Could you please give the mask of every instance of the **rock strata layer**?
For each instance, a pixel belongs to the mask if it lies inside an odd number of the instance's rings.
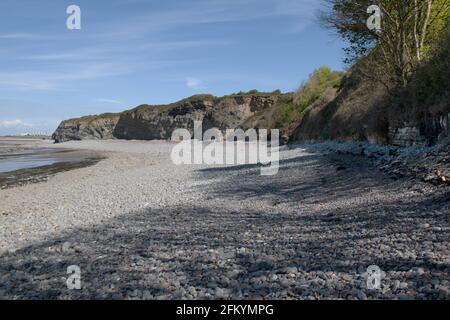
[[[193,131],[194,121],[203,121],[203,129],[218,128],[223,131],[240,127],[246,120],[261,110],[274,106],[283,95],[279,94],[247,94],[227,96],[220,98],[208,95],[200,95],[191,97],[172,104],[155,106],[151,105],[142,105],[119,114],[107,114],[96,116],[91,116],[63,121],[52,136],[56,143],[74,140],[94,140],[111,139],[142,140],[163,140],[170,139],[173,131],[180,128]]]

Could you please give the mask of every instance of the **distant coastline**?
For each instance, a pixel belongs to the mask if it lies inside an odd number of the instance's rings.
[[[42,135],[26,134],[23,134],[19,135],[0,135],[0,139],[7,139],[5,138],[14,139],[35,139],[50,140],[52,139],[51,135]]]

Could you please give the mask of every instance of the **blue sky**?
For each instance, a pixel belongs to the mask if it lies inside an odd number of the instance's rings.
[[[315,68],[325,64],[337,70],[342,70],[342,42],[328,31],[321,28],[317,20],[317,12],[320,8],[321,0],[78,0],[2,0],[0,4],[0,135],[43,131],[51,133],[61,120],[83,115],[126,110],[144,103],[153,104],[169,103],[199,93],[210,93],[218,96],[253,89],[268,91],[279,89],[285,92],[295,90]],[[81,30],[68,30],[66,8],[74,3],[82,9]]]

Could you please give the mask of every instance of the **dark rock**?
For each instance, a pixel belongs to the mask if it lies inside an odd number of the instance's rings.
[[[242,127],[246,128],[245,121],[260,111],[274,106],[283,95],[267,94],[255,94],[235,95],[218,98],[210,95],[197,95],[172,104],[159,106],[143,105],[131,110],[118,114],[105,114],[97,116],[91,116],[63,121],[52,136],[56,143],[72,140],[118,139],[135,140],[170,140],[175,129],[188,129],[192,134],[194,127],[194,121],[203,121],[203,132],[212,128],[219,128],[223,133],[227,129],[233,129]]]
[[[113,132],[119,120],[120,114],[104,114],[97,116],[89,116],[76,119],[72,119],[64,121],[61,123],[52,136],[52,138],[57,143],[73,140],[89,140],[110,139],[114,138]]]

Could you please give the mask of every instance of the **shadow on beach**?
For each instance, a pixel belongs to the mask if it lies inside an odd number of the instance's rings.
[[[280,174],[269,178],[260,176],[258,168],[240,167],[207,169],[197,171],[199,179],[214,179],[220,177],[222,182],[202,187],[209,197],[225,201],[251,201],[257,198],[272,202],[272,211],[258,209],[236,210],[221,206],[186,205],[129,213],[106,222],[103,226],[84,228],[58,235],[44,242],[33,244],[18,251],[5,254],[0,257],[0,298],[41,299],[149,299],[159,298],[174,299],[186,298],[207,299],[216,297],[240,299],[275,298],[313,299],[318,298],[355,298],[361,296],[361,291],[370,298],[391,298],[403,294],[410,298],[443,298],[432,284],[436,280],[448,279],[449,265],[441,257],[448,253],[449,233],[437,230],[423,230],[420,226],[425,221],[432,226],[445,228],[449,223],[449,191],[441,192],[427,198],[407,197],[358,203],[355,199],[374,190],[381,189],[394,193],[404,192],[399,184],[363,168],[340,170],[321,155],[308,155],[303,157],[281,161]],[[364,272],[369,265],[377,265],[387,274],[385,281],[389,288],[396,279],[409,282],[408,289],[383,292],[366,290]],[[68,290],[66,286],[67,268],[70,264],[81,267],[82,290]],[[426,275],[405,274],[413,268],[424,268]],[[283,204],[299,209],[287,211],[277,208]],[[340,199],[349,199],[337,206],[331,204]],[[429,254],[429,242],[433,243],[433,254]]]

